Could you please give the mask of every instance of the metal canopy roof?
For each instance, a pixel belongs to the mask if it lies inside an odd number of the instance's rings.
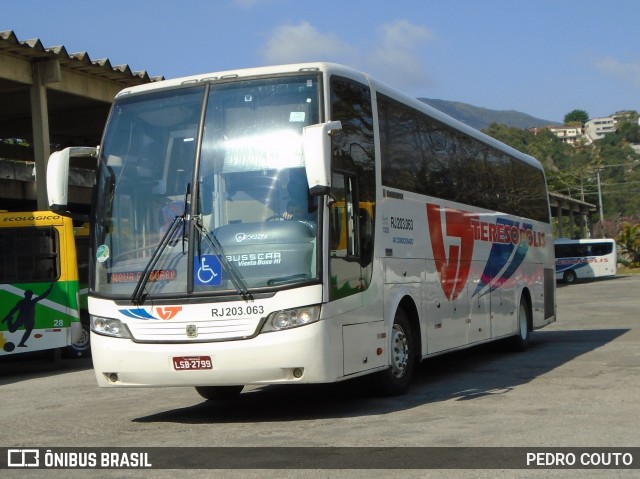
[[[51,143],[65,145],[97,144],[111,103],[116,93],[126,87],[162,80],[161,76],[149,76],[146,71],[132,71],[128,65],[112,65],[109,59],[92,60],[87,52],[68,53],[64,46],[44,47],[40,39],[19,40],[13,31],[1,31],[0,36],[0,138],[18,138],[31,140],[32,134],[30,89],[33,83],[33,68],[40,62],[58,63],[60,76],[47,84],[47,96],[49,115],[49,132]]]
[[[38,208],[46,208],[45,165],[50,152],[69,146],[95,146],[100,143],[102,132],[114,97],[121,89],[164,79],[149,76],[146,71],[132,71],[128,65],[112,65],[109,59],[92,60],[87,52],[68,53],[64,46],[45,47],[39,39],[19,40],[13,31],[1,31],[0,36],[0,140],[12,139],[24,140],[15,145],[0,141],[0,209],[21,208],[34,204],[37,196]],[[89,203],[91,183],[87,183],[74,201],[81,203]],[[75,166],[93,170],[93,163],[76,162]],[[74,198],[74,191],[69,192]]]
[[[46,59],[58,59],[65,67],[94,76],[104,78],[121,83],[122,87],[136,85],[164,79],[163,77],[150,77],[146,71],[132,71],[127,64],[112,66],[108,59],[91,60],[87,52],[83,52],[68,54],[65,46],[44,47],[39,39],[31,39],[20,42],[12,30],[0,32],[0,52],[15,55],[32,61]]]

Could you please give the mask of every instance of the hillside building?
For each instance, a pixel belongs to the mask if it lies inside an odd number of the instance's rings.
[[[577,126],[550,126],[547,128],[565,143],[573,145],[581,138],[583,138],[585,134],[585,129],[581,127]]]
[[[584,144],[589,144],[596,140],[602,139],[607,134],[616,132],[618,124],[626,121],[638,119],[640,125],[640,119],[636,111],[623,111],[614,114],[608,117],[601,117],[588,120],[583,127],[572,125],[557,126],[553,125],[540,128],[530,128],[529,130],[535,135],[541,130],[548,130],[555,134],[564,143],[574,145],[581,140]]]
[[[598,139],[604,138],[607,133],[614,133],[616,129],[617,120],[613,117],[603,117],[601,118],[595,118],[588,121],[585,124],[584,130],[586,135],[590,141],[594,141]]]

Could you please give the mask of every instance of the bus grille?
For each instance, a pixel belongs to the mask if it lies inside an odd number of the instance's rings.
[[[139,321],[129,322],[127,325],[135,341],[144,342],[195,342],[235,340],[254,336],[260,323],[260,318],[236,318],[232,319],[198,321]]]

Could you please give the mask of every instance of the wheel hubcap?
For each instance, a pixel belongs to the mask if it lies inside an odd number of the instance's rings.
[[[403,330],[399,325],[395,324],[392,330],[392,353],[391,364],[393,377],[400,378],[405,374],[409,358],[409,347],[407,337]]]

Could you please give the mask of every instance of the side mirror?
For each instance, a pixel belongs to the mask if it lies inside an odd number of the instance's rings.
[[[52,153],[49,158],[47,165],[46,184],[49,207],[53,211],[61,213],[66,211],[68,203],[68,191],[69,171],[70,157],[96,156],[97,148],[91,147],[68,147],[63,150]]]
[[[331,132],[335,130],[341,130],[342,126],[340,121],[332,121],[330,122],[307,126],[303,130],[303,149],[307,178],[311,196],[321,196],[329,193],[331,184],[330,177],[331,155]]]

